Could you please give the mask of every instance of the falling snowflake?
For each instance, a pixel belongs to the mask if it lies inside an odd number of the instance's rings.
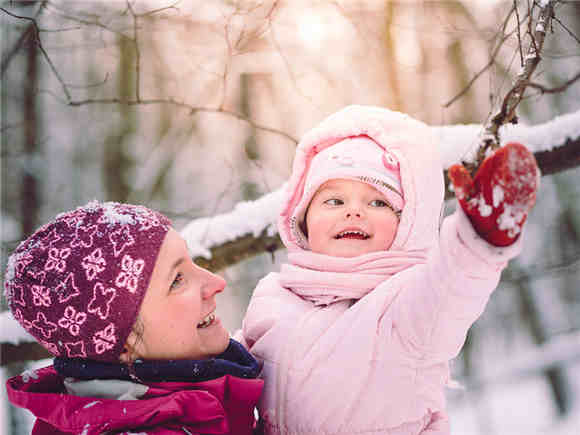
[[[20,375],[22,379],[22,380],[24,383],[28,383],[31,379],[38,379],[38,374],[33,370],[26,370]]]

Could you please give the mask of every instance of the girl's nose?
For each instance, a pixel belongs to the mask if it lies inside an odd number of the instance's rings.
[[[225,289],[226,285],[226,281],[221,277],[206,270],[205,271],[207,275],[205,283],[202,287],[202,295],[204,299],[209,298],[221,292]]]
[[[361,218],[362,216],[362,210],[360,206],[358,205],[352,204],[354,205],[349,205],[346,210],[346,218]]]

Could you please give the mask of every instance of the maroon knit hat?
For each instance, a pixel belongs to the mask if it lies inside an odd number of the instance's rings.
[[[162,244],[171,224],[168,218],[145,207],[111,202],[103,203],[92,201],[85,206],[59,215],[20,244],[9,259],[5,279],[5,288],[8,304],[16,320],[48,350],[55,356],[117,362],[136,319]]]

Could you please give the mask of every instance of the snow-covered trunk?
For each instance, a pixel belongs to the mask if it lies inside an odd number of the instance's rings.
[[[23,109],[25,124],[23,131],[23,160],[20,209],[20,232],[25,238],[37,228],[39,220],[41,197],[40,187],[36,173],[32,170],[34,162],[40,161],[41,149],[41,122],[39,113],[37,93],[39,88],[40,75],[39,48],[32,37],[26,46],[25,66],[26,73],[20,83],[23,94]],[[22,411],[12,406],[8,406],[8,411],[10,422],[9,427],[13,434],[26,433],[25,423]],[[5,366],[4,373],[7,378],[20,374],[26,367],[27,362],[19,362]]]
[[[39,190],[38,181],[36,175],[28,163],[35,161],[38,157],[40,153],[39,132],[40,127],[38,115],[37,102],[37,91],[39,88],[39,68],[38,49],[35,43],[31,40],[28,44],[26,52],[26,79],[23,83],[24,100],[23,104],[25,124],[23,145],[24,145],[23,153],[26,164],[24,168],[22,176],[21,197],[21,218],[22,234],[26,236],[30,235],[35,229],[38,223],[39,205]]]
[[[129,176],[128,169],[131,165],[131,159],[126,149],[129,139],[134,133],[136,123],[135,114],[135,109],[122,104],[119,108],[120,119],[117,127],[111,129],[104,141],[104,181],[106,192],[106,199],[125,203],[132,189]],[[125,99],[134,98],[134,85],[135,81],[133,64],[135,60],[133,44],[125,37],[119,36],[118,41],[120,60],[118,75],[118,91],[120,96]]]
[[[569,325],[566,308],[559,288],[545,284],[550,281],[525,279],[525,271],[521,268],[518,273],[522,273],[522,279],[518,280],[516,284],[521,300],[525,318],[529,326],[532,336],[538,345],[546,343],[553,335],[569,330]],[[565,367],[561,366],[546,369],[544,373],[549,383],[557,410],[562,415],[568,414],[572,407],[572,393],[570,388],[572,384]]]

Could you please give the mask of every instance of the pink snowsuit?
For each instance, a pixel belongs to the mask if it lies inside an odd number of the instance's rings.
[[[298,146],[285,202],[278,223],[280,234],[289,252],[289,263],[261,280],[254,292],[241,331],[245,344],[254,356],[263,363],[264,392],[258,406],[267,434],[430,434],[448,434],[450,430],[446,410],[444,388],[449,380],[448,362],[459,353],[469,328],[482,312],[508,260],[520,252],[522,240],[507,248],[495,248],[479,237],[460,208],[440,224],[444,188],[437,146],[426,125],[403,114],[375,107],[350,106],[324,120],[319,126],[307,133]],[[290,227],[297,224],[289,218],[303,194],[305,176],[312,157],[325,148],[346,138],[366,135],[394,155],[399,161],[405,204],[395,239],[390,249],[353,258],[329,257],[302,249]]]

